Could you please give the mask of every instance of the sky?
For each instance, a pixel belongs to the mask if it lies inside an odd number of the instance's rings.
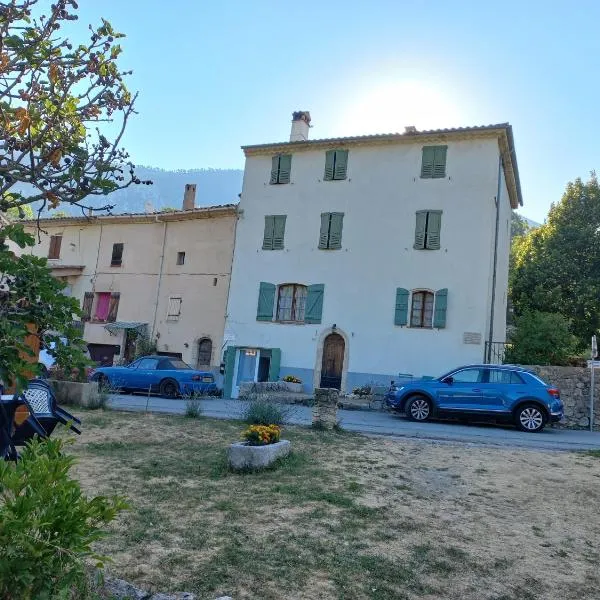
[[[120,65],[135,72],[129,79],[130,89],[139,91],[138,114],[129,125],[124,142],[136,163],[170,169],[205,168],[243,168],[241,145],[288,140],[292,111],[309,109],[312,119],[311,138],[403,131],[407,124],[422,129],[510,122],[513,126],[524,200],[523,215],[542,223],[552,202],[559,202],[567,182],[581,176],[585,180],[598,165],[598,99],[600,95],[600,3],[586,0],[543,2],[538,0],[493,2],[477,0],[368,0],[277,2],[269,0],[80,0],[79,22],[69,32],[73,42],[87,35],[86,27],[104,17],[125,35]]]

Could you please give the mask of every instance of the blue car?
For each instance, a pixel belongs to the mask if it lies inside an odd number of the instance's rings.
[[[180,359],[166,356],[146,356],[134,361],[127,366],[105,367],[99,367],[90,374],[89,381],[98,381],[100,388],[130,392],[136,391],[153,392],[171,398],[189,394],[216,395],[218,391],[212,372],[195,370]]]
[[[392,410],[405,413],[411,420],[422,422],[436,416],[443,417],[458,416],[462,418],[484,420],[491,419],[515,424],[517,428],[527,432],[540,432],[546,424],[561,421],[564,409],[558,389],[547,384],[535,374],[521,367],[509,365],[464,365],[436,379],[413,380],[407,383],[393,383],[385,396],[387,406]]]

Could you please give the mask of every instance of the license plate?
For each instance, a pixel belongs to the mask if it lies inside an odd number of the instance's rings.
[[[213,382],[213,378],[209,376],[206,376],[202,378],[202,382],[207,383],[211,383]]]

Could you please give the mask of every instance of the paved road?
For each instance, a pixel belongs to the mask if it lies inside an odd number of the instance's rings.
[[[407,438],[415,438],[510,447],[553,450],[575,450],[600,449],[600,433],[549,428],[538,434],[532,434],[518,431],[512,428],[489,425],[466,425],[444,422],[422,423],[414,423],[401,416],[384,412],[366,411],[338,410],[338,416],[344,429],[365,433]],[[111,407],[122,410],[143,411],[182,414],[185,409],[185,401],[161,398],[130,395],[113,395],[109,401]],[[205,416],[227,419],[240,419],[246,402],[235,400],[210,399],[200,401]],[[296,424],[307,425],[311,423],[311,408],[304,406],[290,406],[289,422]]]

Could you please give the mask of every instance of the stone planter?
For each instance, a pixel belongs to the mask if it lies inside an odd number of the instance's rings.
[[[60,380],[50,380],[49,382],[53,387],[58,403],[73,406],[86,407],[90,405],[98,395],[98,386],[97,382],[84,383]]]
[[[284,383],[286,387],[287,391],[294,393],[302,393],[303,391],[303,384],[301,383],[284,382]]]
[[[291,447],[290,441],[286,440],[280,440],[279,442],[262,446],[251,446],[244,442],[233,443],[229,446],[228,459],[230,467],[235,470],[254,470],[266,468],[279,459],[288,455]]]

